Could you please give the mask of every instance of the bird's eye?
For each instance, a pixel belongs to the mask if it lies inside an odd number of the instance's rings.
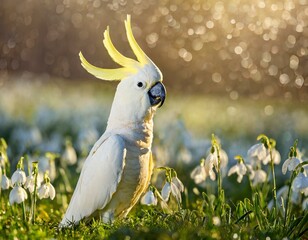
[[[145,85],[141,82],[138,82],[137,85],[140,89],[141,88]]]

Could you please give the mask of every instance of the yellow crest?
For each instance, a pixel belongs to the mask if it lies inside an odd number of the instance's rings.
[[[135,55],[138,61],[124,56],[116,49],[111,40],[109,32],[109,27],[105,30],[103,43],[108,52],[108,53],[115,62],[122,66],[122,67],[114,69],[106,69],[97,67],[89,63],[84,57],[81,52],[79,54],[82,66],[91,74],[98,78],[105,80],[121,80],[129,75],[137,73],[139,69],[143,67],[144,65],[149,64],[156,66],[154,64],[143,51],[138,44],[135,39],[132,32],[131,23],[131,16],[127,14],[127,20],[125,21],[125,25],[126,33],[129,44]]]

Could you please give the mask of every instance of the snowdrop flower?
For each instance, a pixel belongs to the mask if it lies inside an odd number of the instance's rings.
[[[254,178],[255,172],[253,169],[253,168],[251,164],[246,164],[246,170],[248,170],[249,174],[249,178],[252,179]]]
[[[184,186],[180,179],[178,177],[174,177],[171,179],[171,183],[175,185],[179,190],[180,192],[184,192]]]
[[[182,199],[181,197],[181,193],[179,189],[176,184],[175,185],[172,181],[171,183],[171,193],[176,199],[178,203],[181,203]]]
[[[254,145],[248,150],[247,154],[249,158],[249,159],[253,160],[256,159],[260,161],[267,157],[268,153],[267,149],[266,148],[263,143],[259,143]]]
[[[280,153],[274,148],[273,147],[272,152],[273,163],[277,165],[280,163],[281,159]],[[262,159],[261,160],[264,165],[266,165],[270,163],[271,159],[269,152],[266,157]]]
[[[33,193],[35,186],[35,177],[32,175],[28,176],[27,176],[26,180],[25,185],[24,184],[25,189],[28,189],[30,193]],[[41,184],[41,180],[40,182],[38,178],[37,181],[36,187],[39,188]]]
[[[215,181],[216,179],[216,175],[214,171],[213,172],[214,165],[217,171],[218,167],[218,160],[217,153],[216,155],[214,151],[214,153],[210,153],[207,157],[204,165],[207,176],[209,176],[212,181]]]
[[[207,175],[209,176],[212,181],[216,180],[216,175],[213,169],[215,167],[217,173],[218,171],[218,154],[217,147],[212,147],[210,150],[210,152],[207,157],[205,161],[205,167]],[[224,170],[228,163],[228,157],[226,153],[223,149],[219,148],[220,166],[220,168],[223,175],[224,173],[223,169]]]
[[[279,152],[275,149],[272,150],[273,163],[277,165],[280,164],[281,160],[281,156]]]
[[[157,199],[154,194],[152,190],[149,190],[141,199],[141,204],[150,206],[151,205],[155,205],[153,206],[157,205]]]
[[[199,184],[205,181],[208,176],[214,181],[216,178],[215,172],[213,171],[214,165],[213,161],[214,161],[215,156],[214,155],[210,153],[206,159],[207,160],[202,159],[199,166],[198,166],[194,169],[193,170],[190,175],[193,180],[194,178],[195,183],[198,184]]]
[[[204,165],[204,159],[202,159],[200,163],[200,165],[199,165],[193,169],[193,170],[190,175],[190,176],[194,181],[197,184],[199,184],[206,180],[207,175],[206,172]]]
[[[69,141],[66,142],[66,147],[64,153],[62,155],[62,160],[64,164],[70,165],[74,165],[77,161],[77,155],[75,149],[73,147],[71,142]]]
[[[14,187],[11,191],[9,197],[9,201],[12,206],[15,203],[19,204],[26,200],[28,197],[26,191],[22,187],[17,185],[17,186]]]
[[[298,191],[302,191],[307,188],[308,188],[308,177],[302,172],[300,172],[296,177],[294,180],[293,184],[293,188]]]
[[[20,169],[17,169],[13,174],[11,179],[13,187],[15,185],[25,184],[26,180],[26,175],[24,171]]]
[[[3,176],[2,174],[1,183],[1,188],[5,190],[6,190],[7,188],[8,190],[11,185],[11,180],[4,174]]]
[[[247,168],[243,162],[243,161],[239,160],[237,164],[230,168],[230,170],[228,172],[228,176],[229,176],[235,173],[238,175],[237,180],[238,183],[241,183],[242,180],[244,175],[246,174],[247,170]]]
[[[50,184],[50,179],[48,175],[48,171],[46,171],[44,175],[44,181],[45,183],[41,185],[38,189],[37,196],[38,194],[39,199],[46,198],[50,198],[52,200],[54,199],[55,195],[56,194],[55,189],[51,183]]]
[[[214,166],[218,166],[218,161],[217,157],[216,157],[212,154],[210,154],[205,160],[204,166],[207,177],[208,175],[212,181],[215,181],[216,179],[216,175],[213,169],[214,169]],[[218,168],[219,167],[215,168],[218,169]]]
[[[50,198],[52,200],[54,199],[55,195],[56,194],[55,189],[50,182],[48,182],[43,184],[39,187],[38,191],[37,196],[38,194],[39,199],[48,198]]]
[[[18,160],[17,169],[13,174],[11,178],[11,181],[13,186],[17,185],[21,185],[25,184],[26,180],[26,175],[24,171],[23,170],[23,161],[24,157],[21,157],[19,161]]]
[[[163,201],[167,202],[169,198],[171,191],[171,183],[167,181],[163,187],[161,193],[161,194]]]
[[[267,175],[265,171],[261,169],[259,169],[255,171],[254,172],[253,178],[251,174],[250,179],[252,179],[253,180],[252,185],[255,186],[260,183],[262,183],[266,181]]]
[[[184,190],[184,186],[182,182],[176,177],[172,177],[171,182],[166,182],[161,192],[161,194],[163,201],[167,202],[170,196],[170,193],[175,197],[178,203],[181,203],[181,192],[185,191]]]
[[[292,171],[297,167],[297,165],[301,163],[300,159],[299,159],[296,157],[290,157],[286,160],[285,161],[282,166],[282,173],[285,174],[286,174],[287,170]]]
[[[220,154],[221,168],[225,168],[228,164],[228,156],[226,152],[222,149],[219,150]]]
[[[214,167],[215,167],[217,171],[218,167],[218,157],[216,149],[217,148],[213,148],[213,146],[210,150],[208,155],[205,161],[208,163],[209,167],[213,168]],[[213,151],[212,153],[212,149],[214,149]]]

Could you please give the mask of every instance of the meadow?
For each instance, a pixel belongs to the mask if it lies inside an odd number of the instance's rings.
[[[0,199],[0,238],[5,239],[264,239],[308,239],[308,179],[307,159],[305,155],[308,145],[308,110],[305,103],[278,98],[265,99],[242,96],[232,100],[226,95],[193,95],[183,92],[168,92],[167,101],[155,116],[153,152],[155,167],[150,189],[156,200],[145,205],[138,204],[126,219],[117,220],[111,224],[105,224],[98,220],[83,222],[79,225],[65,229],[59,229],[58,225],[66,209],[78,178],[83,161],[93,145],[105,129],[116,85],[93,80],[73,81],[65,81],[61,79],[51,79],[44,75],[24,74],[1,83],[0,106],[0,148],[2,184]],[[167,199],[162,191],[169,177],[178,178],[184,185],[183,191],[169,193]],[[27,176],[34,177],[39,184],[32,183],[33,190],[22,180],[12,177],[18,167]],[[40,187],[53,185],[55,192],[44,192]],[[18,188],[22,193],[13,197],[13,190]]]

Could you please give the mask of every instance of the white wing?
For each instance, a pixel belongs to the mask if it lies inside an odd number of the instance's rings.
[[[68,208],[64,217],[59,226],[66,226],[73,222],[77,223],[82,219],[89,216],[98,209],[104,208],[108,203],[115,192],[120,181],[125,163],[126,150],[124,140],[118,135],[104,135],[96,142],[84,164],[76,187]]]

